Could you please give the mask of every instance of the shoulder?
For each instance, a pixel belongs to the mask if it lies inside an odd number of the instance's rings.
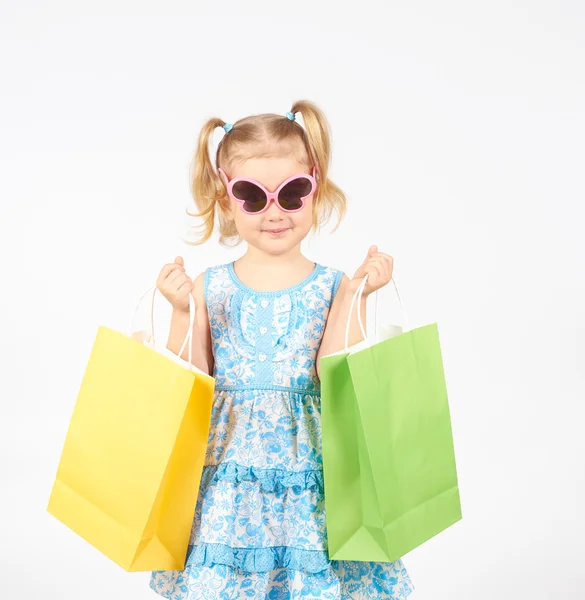
[[[204,271],[197,276],[204,279],[209,277],[219,275],[223,273],[228,273],[231,263],[225,263],[221,264],[207,267]]]
[[[200,276],[207,278],[211,276],[216,276],[229,273],[231,263],[225,263],[216,265],[206,268],[204,272]]]
[[[194,278],[193,282],[194,284],[194,288],[196,292],[200,291],[201,292],[204,290],[206,271],[202,271],[198,276]]]
[[[329,266],[321,265],[321,269],[323,274],[324,279],[328,286],[331,290],[331,296],[333,299],[336,295],[344,279],[347,279],[347,277],[342,270]]]
[[[347,290],[350,285],[350,279],[345,273],[341,273],[341,276],[339,282],[338,288],[338,292],[341,292],[340,297]]]
[[[206,268],[197,278],[199,281],[194,284],[201,286],[205,295],[211,291],[216,291],[228,287],[233,283],[230,271],[231,265],[233,263],[224,263]]]
[[[201,272],[198,276],[193,279],[193,295],[198,304],[202,304],[205,294],[205,272]]]

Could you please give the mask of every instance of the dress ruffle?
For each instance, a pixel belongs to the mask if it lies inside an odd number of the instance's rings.
[[[254,548],[288,547],[320,552],[326,550],[323,480],[321,470],[295,471],[280,469],[263,469],[230,461],[204,467],[190,543],[194,546],[204,543],[235,548]]]
[[[237,568],[245,572],[264,572],[279,568],[284,568],[311,573],[317,573],[326,569],[331,565],[326,551],[314,551],[290,547],[242,548],[234,548],[220,544],[212,544],[203,542],[195,546],[190,546],[186,563],[186,567],[224,565]]]
[[[252,572],[221,564],[210,566],[200,566],[192,565],[181,571],[154,572],[150,587],[160,595],[170,600],[317,600],[404,600],[409,596],[413,588],[410,578],[401,562],[386,566],[374,563],[332,561],[331,568],[315,573],[283,568]]]
[[[292,471],[281,469],[264,469],[241,465],[232,461],[214,465],[209,465],[204,468],[202,476],[202,485],[206,488],[215,481],[227,481],[238,484],[244,481],[259,482],[261,491],[266,493],[281,492],[288,488],[294,488],[297,493],[303,490],[310,490],[323,492],[323,475],[321,470]]]

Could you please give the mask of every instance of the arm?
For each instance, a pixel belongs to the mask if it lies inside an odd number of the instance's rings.
[[[338,290],[331,306],[321,344],[317,356],[317,373],[320,377],[320,356],[325,356],[345,349],[345,335],[352,299],[362,280],[351,280],[344,274]],[[349,335],[349,346],[355,345],[363,340],[357,316],[357,302],[351,319]],[[366,305],[367,297],[363,295],[359,307],[362,317],[362,322],[366,324]]]
[[[317,373],[320,377],[320,358],[345,349],[345,333],[351,305],[353,297],[366,275],[368,276],[359,308],[355,308],[351,318],[348,346],[355,345],[363,340],[357,316],[357,310],[361,310],[362,322],[366,324],[366,307],[367,297],[375,291],[388,284],[392,277],[393,269],[393,258],[386,254],[379,252],[377,246],[371,246],[366,258],[351,280],[344,275],[330,309],[324,334],[316,361]]]
[[[195,279],[193,293],[196,309],[196,316],[193,330],[192,343],[192,363],[202,371],[211,375],[213,372],[214,362],[212,350],[210,329],[207,310],[204,295],[204,272]],[[167,348],[174,353],[178,354],[187,334],[190,317],[189,312],[174,308],[172,314],[171,327],[167,344]],[[188,350],[186,346],[181,357],[188,362]]]

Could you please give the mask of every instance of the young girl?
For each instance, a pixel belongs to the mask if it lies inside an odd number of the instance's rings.
[[[173,307],[168,348],[178,354],[189,324],[189,293],[194,297],[197,313],[193,334],[192,363],[215,377],[216,383],[208,446],[185,570],[152,573],[151,587],[160,595],[173,600],[220,599],[406,599],[413,587],[402,562],[386,563],[330,561],[327,554],[321,446],[319,358],[342,349],[352,296],[367,273],[366,297],[392,280],[393,259],[373,246],[352,280],[337,270],[312,262],[301,254],[301,241],[335,212],[342,218],[346,200],[342,191],[328,178],[330,143],[327,122],[321,110],[309,101],[300,101],[285,116],[266,114],[244,118],[233,125],[211,118],[202,129],[195,158],[192,191],[205,227],[199,243],[209,240],[218,222],[221,243],[247,242],[247,252],[237,261],[208,269],[193,281],[187,276],[181,256],[161,270],[157,285]],[[209,152],[209,138],[219,125],[226,131],[217,149],[214,167]],[[351,321],[351,345],[362,341],[356,314]],[[303,116],[304,128],[294,120],[298,112]],[[365,319],[365,298],[360,309]]]

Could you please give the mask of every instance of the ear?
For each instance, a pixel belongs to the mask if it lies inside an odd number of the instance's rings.
[[[220,202],[219,205],[219,209],[227,219],[233,221],[234,219],[233,213],[231,209],[231,202],[228,194],[227,199],[227,206],[223,206]],[[218,168],[218,172],[226,187],[227,188],[229,180],[226,173],[220,168]]]

